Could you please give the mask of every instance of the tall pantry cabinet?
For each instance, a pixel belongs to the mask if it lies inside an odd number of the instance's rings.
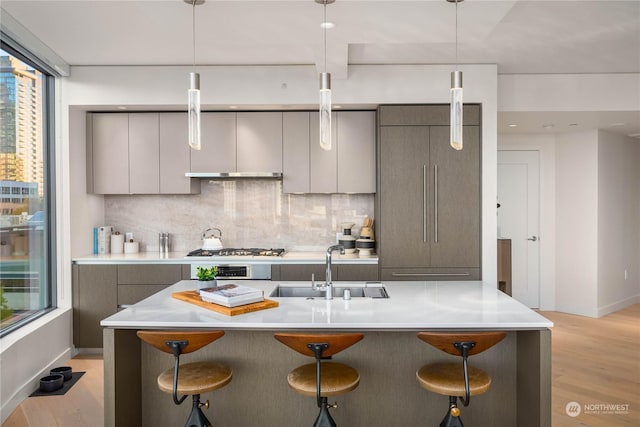
[[[378,111],[378,155],[379,167],[377,209],[378,214],[377,229],[381,280],[477,280],[481,278],[480,229],[481,150],[480,135],[481,112],[479,105],[464,105],[464,150],[454,150],[449,144],[449,105],[381,105]]]

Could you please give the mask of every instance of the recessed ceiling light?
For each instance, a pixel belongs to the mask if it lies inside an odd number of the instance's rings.
[[[613,127],[620,127],[625,126],[628,124],[624,122],[616,122],[618,123],[613,123],[608,126]]]
[[[508,124],[508,127],[513,128],[517,127],[519,125],[515,124]]]
[[[229,109],[236,109],[239,107],[235,105],[231,105],[230,104]]]
[[[343,107],[340,105],[334,105],[333,107],[336,109],[340,109]]]
[[[335,26],[336,25],[332,22],[326,21],[328,22],[322,22],[320,25],[321,28],[324,29],[333,29]]]
[[[541,126],[545,129],[550,129],[554,128],[554,124],[544,124]]]
[[[117,109],[121,110],[125,110],[128,108],[125,106],[118,106]]]

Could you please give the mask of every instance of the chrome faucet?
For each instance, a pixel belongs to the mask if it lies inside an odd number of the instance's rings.
[[[326,283],[324,287],[325,291],[325,299],[333,299],[332,284],[331,263],[332,265],[332,252],[338,250],[339,250],[341,255],[345,254],[345,249],[343,245],[333,245],[327,248],[326,255]]]

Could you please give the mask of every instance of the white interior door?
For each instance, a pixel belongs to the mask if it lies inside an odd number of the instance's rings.
[[[498,202],[500,206],[498,210],[498,238],[511,239],[512,255],[512,296],[524,304],[532,308],[539,308],[539,279],[540,275],[539,270],[540,257],[539,248],[539,151],[525,151],[499,150],[498,155]]]

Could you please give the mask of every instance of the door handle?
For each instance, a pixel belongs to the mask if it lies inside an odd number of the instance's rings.
[[[537,236],[533,236],[527,239],[528,240],[532,241],[534,242],[538,240]]]

